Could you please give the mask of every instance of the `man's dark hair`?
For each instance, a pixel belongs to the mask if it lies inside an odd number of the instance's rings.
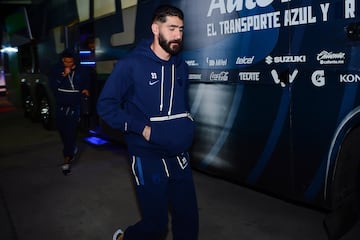
[[[183,12],[179,8],[169,5],[160,5],[155,11],[152,20],[152,22],[158,21],[163,23],[166,22],[166,17],[169,16],[175,16],[181,19],[182,20],[184,20],[184,16]]]
[[[73,58],[75,59],[77,55],[73,49],[67,48],[62,52],[61,57],[64,58]]]

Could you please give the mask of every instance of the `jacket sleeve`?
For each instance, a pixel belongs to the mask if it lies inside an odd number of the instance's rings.
[[[102,120],[103,120],[109,125],[113,128],[119,129],[123,132],[133,132],[141,135],[144,128],[146,124],[145,122],[137,119],[133,116],[128,113],[124,107],[125,103],[133,85],[131,79],[131,68],[121,61],[118,61],[109,77],[106,81],[98,99],[97,106],[97,111]]]

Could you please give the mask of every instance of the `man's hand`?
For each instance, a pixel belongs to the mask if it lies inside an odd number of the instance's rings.
[[[149,126],[145,126],[142,133],[143,137],[148,141],[150,140],[151,131],[151,127]]]
[[[71,72],[71,68],[67,67],[65,67],[63,73],[62,71],[62,76],[65,77],[66,76]]]
[[[85,89],[84,90],[83,89],[81,93],[86,96],[90,96],[89,90]]]

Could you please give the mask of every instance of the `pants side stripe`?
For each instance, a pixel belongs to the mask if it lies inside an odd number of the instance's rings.
[[[138,186],[140,185],[139,180],[138,178],[135,170],[136,158],[134,155],[132,158],[132,170],[136,183]]]
[[[162,160],[164,167],[167,177],[169,177],[169,173],[167,165],[165,159],[162,159]]]

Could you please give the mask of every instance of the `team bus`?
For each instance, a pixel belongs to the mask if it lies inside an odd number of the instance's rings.
[[[143,38],[152,36],[149,26],[152,10],[160,4],[173,4],[185,11],[184,47],[181,54],[189,66],[191,112],[196,122],[196,135],[191,150],[193,167],[201,171],[279,197],[329,212],[324,221],[330,240],[340,236],[356,221],[359,212],[360,170],[360,0],[167,0],[65,0],[61,1],[49,0],[26,6],[7,16],[2,36],[2,46],[16,48],[17,52],[2,51],[2,60],[7,86],[8,98],[22,106],[28,118],[40,120],[48,130],[53,127],[53,99],[48,90],[47,73],[51,65],[59,59],[59,53],[66,47],[74,47],[79,52],[82,62],[95,72],[94,82],[96,86],[93,96],[97,96],[117,60],[122,57]],[[105,126],[100,119],[98,125]]]

